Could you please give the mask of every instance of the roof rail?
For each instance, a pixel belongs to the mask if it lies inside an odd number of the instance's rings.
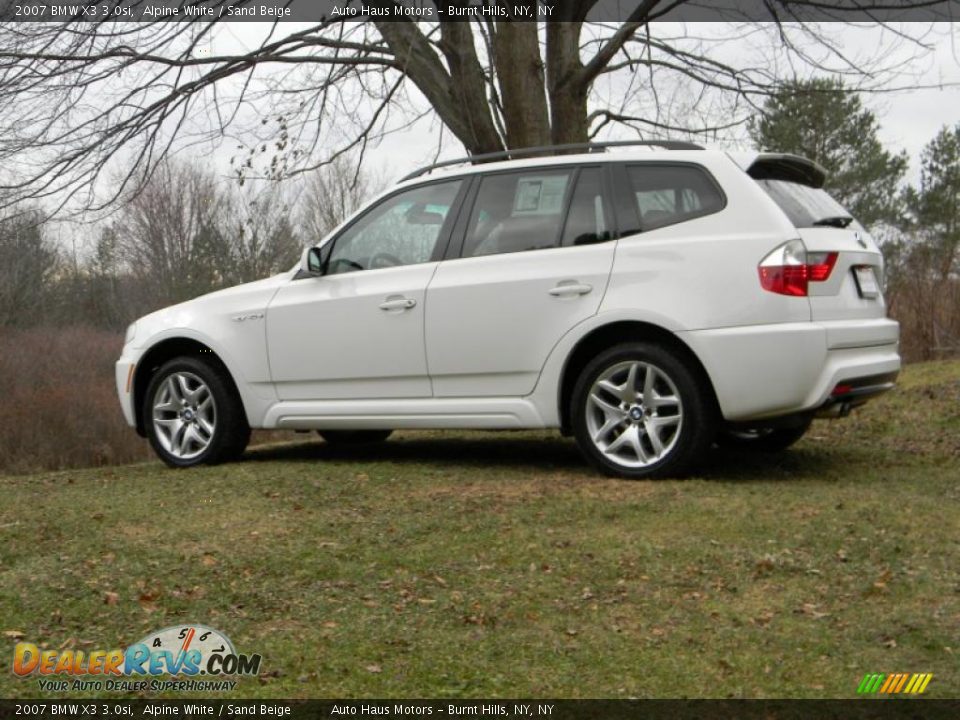
[[[704,150],[703,146],[691,142],[671,140],[658,141],[612,141],[596,143],[579,143],[521,148],[462,157],[433,164],[419,169],[403,177],[399,182],[403,182],[423,175],[436,169],[469,162],[474,164],[496,160],[505,160],[543,155],[558,155],[561,151],[580,150],[588,153],[600,151],[604,151],[608,148],[631,146],[648,146],[674,150]]]

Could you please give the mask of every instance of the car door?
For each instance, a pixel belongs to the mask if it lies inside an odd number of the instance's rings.
[[[309,400],[430,397],[431,393],[424,347],[425,290],[448,241],[462,180],[431,183],[395,193],[373,206],[323,247],[323,276],[294,279],[277,293],[267,311],[267,337],[271,374],[281,400]]]
[[[531,393],[550,350],[569,329],[597,312],[607,285],[614,257],[613,226],[603,167],[557,166],[487,174],[474,183],[462,226],[457,228],[459,252],[439,265],[427,291],[426,328],[427,359],[435,397],[520,396]]]

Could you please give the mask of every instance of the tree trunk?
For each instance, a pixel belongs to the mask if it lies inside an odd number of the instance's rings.
[[[452,91],[462,115],[463,125],[470,129],[474,142],[466,148],[474,154],[503,150],[503,143],[496,129],[487,97],[484,73],[476,52],[473,33],[469,24],[460,22],[442,23],[440,47],[449,67],[452,84]]]
[[[549,22],[546,30],[547,79],[551,118],[551,140],[553,144],[584,143],[589,142],[587,118],[587,85],[584,79],[584,69],[579,56],[579,41],[582,22]]]
[[[492,38],[494,63],[502,101],[508,148],[517,148],[548,145],[551,140],[545,90],[543,61],[540,55],[537,24],[532,22],[498,22]]]
[[[471,88],[473,71],[468,58],[463,58],[456,53],[453,61],[447,58],[457,75],[452,76],[435,52],[426,38],[411,21],[376,21],[377,28],[395,56],[398,67],[423,93],[443,123],[471,153],[499,149],[500,143],[494,130],[492,137],[489,129],[494,127],[491,112],[484,96],[477,107],[477,93]],[[455,88],[456,80],[463,81],[467,87]]]

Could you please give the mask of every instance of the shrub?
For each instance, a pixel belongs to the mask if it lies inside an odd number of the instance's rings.
[[[3,411],[0,415],[0,471],[5,473],[84,466],[96,466],[144,460],[149,457],[149,445],[125,424],[117,399],[114,381],[114,364],[122,345],[122,336],[111,332],[84,327],[18,330],[0,329],[0,394],[3,398]]]

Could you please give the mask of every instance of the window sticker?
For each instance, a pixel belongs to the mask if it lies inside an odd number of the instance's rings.
[[[518,179],[512,216],[543,215],[555,215],[561,212],[569,174],[558,175],[522,177]]]

